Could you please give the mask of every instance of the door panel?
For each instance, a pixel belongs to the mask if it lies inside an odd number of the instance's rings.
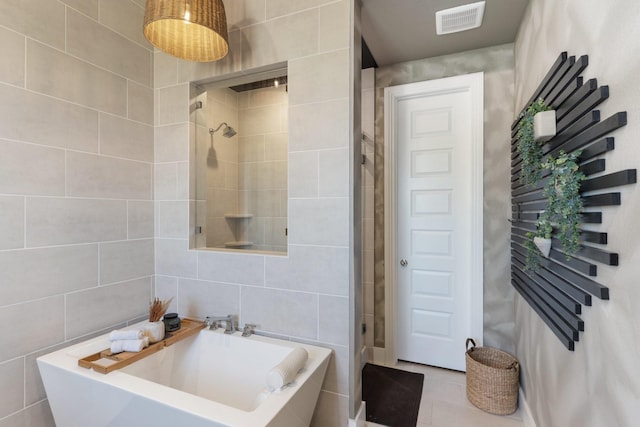
[[[470,90],[440,90],[399,99],[396,108],[395,148],[396,158],[396,246],[397,250],[396,287],[396,352],[397,358],[451,369],[464,370],[464,340],[471,335],[470,320],[470,300],[472,249],[472,188],[472,95]]]

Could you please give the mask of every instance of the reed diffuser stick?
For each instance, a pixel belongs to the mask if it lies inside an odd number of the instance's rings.
[[[155,322],[160,321],[162,317],[165,313],[169,305],[173,299],[173,297],[163,301],[156,297],[149,305],[149,322]]]

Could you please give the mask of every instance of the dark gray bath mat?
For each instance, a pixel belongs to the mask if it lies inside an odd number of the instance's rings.
[[[424,375],[376,365],[366,364],[362,373],[362,387],[363,399],[366,403],[366,417],[368,421],[391,427],[416,427],[423,385]]]

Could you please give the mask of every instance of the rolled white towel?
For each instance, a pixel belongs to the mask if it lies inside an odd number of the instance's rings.
[[[113,330],[109,336],[109,341],[130,340],[135,340],[143,338],[144,334],[142,330]]]
[[[284,360],[270,370],[267,375],[267,385],[270,390],[275,390],[280,389],[293,381],[298,373],[304,366],[308,358],[308,352],[303,348],[297,347],[286,356]]]
[[[139,352],[143,349],[149,345],[149,338],[145,337],[141,339],[129,340],[122,340],[112,341],[110,348],[112,354],[119,353],[124,351],[129,352]]]

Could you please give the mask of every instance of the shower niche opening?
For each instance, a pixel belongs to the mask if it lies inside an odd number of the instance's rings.
[[[195,116],[195,154],[190,166],[195,169],[195,224],[193,247],[199,249],[236,250],[287,253],[288,157],[288,102],[287,69],[281,69],[257,75],[195,86],[196,94],[192,112]]]

